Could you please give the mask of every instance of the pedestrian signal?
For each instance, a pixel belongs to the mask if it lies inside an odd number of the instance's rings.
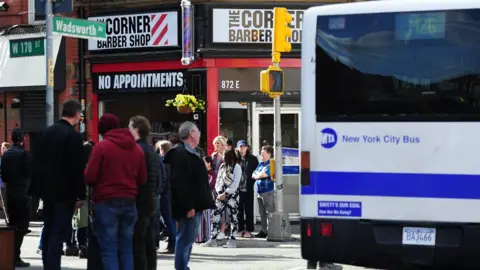
[[[260,86],[261,92],[269,94],[270,97],[274,98],[283,94],[284,90],[284,76],[283,71],[278,67],[274,66],[270,66],[267,70],[261,71],[260,77]]]

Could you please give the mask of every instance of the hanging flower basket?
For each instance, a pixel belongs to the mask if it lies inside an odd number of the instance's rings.
[[[179,113],[184,114],[188,114],[193,112],[191,108],[187,106],[177,106],[177,109]]]
[[[197,112],[202,111],[200,112],[205,112],[205,101],[196,98],[196,97],[192,95],[176,94],[178,95],[174,98],[176,99],[167,100],[165,104],[166,107],[175,106],[179,112],[180,113],[189,114],[187,113]]]

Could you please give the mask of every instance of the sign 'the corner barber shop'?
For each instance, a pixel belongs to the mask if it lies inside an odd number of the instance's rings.
[[[213,9],[213,43],[271,43],[273,35],[273,9]],[[290,42],[294,44],[298,44],[301,42],[304,10],[288,10],[292,15],[293,19],[290,25],[292,29],[292,35]]]
[[[97,21],[106,23],[107,40],[88,40],[88,46],[89,50],[104,50],[138,48],[153,47],[165,47],[178,46],[178,14],[175,10],[171,12],[162,12],[152,13],[132,14],[112,16],[94,17],[90,17],[87,19]]]

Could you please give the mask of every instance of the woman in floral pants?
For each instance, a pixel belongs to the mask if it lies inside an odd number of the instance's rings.
[[[242,172],[241,166],[238,164],[236,155],[234,150],[227,150],[224,155],[224,162],[219,169],[215,188],[218,195],[216,199],[216,209],[213,210],[212,221],[211,239],[202,245],[208,247],[217,246],[217,237],[220,232],[220,227],[221,215],[226,206],[229,210],[229,217],[231,229],[230,240],[222,247],[231,248],[236,248],[236,241],[235,237],[238,230],[238,220],[239,192],[238,188]]]

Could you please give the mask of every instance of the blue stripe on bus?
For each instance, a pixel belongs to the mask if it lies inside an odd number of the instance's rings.
[[[301,186],[301,194],[306,195],[320,194],[327,195],[375,196],[435,198],[466,199],[480,199],[480,175],[424,174],[390,173],[373,173],[351,172],[312,172],[310,174],[310,186]]]
[[[287,165],[283,165],[283,175],[299,175],[299,166],[291,165],[285,166]]]

